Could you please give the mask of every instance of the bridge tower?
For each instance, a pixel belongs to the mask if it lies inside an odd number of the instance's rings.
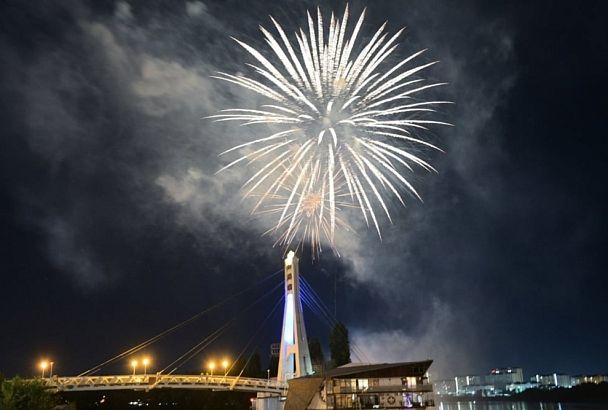
[[[300,296],[299,279],[298,259],[294,252],[290,250],[284,262],[285,301],[281,339],[277,380],[281,383],[293,378],[312,374],[313,373],[303,315],[302,304]]]

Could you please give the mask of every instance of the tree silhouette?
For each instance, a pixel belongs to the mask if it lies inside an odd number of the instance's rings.
[[[269,360],[268,368],[270,371],[270,377],[276,377],[278,372],[278,367],[279,357],[275,355],[270,355]]]
[[[48,391],[42,381],[38,380],[31,381],[21,379],[17,377],[7,380],[0,379],[0,410],[51,410],[57,405],[58,399],[55,395]]]
[[[314,337],[308,338],[308,344],[311,361],[313,365],[324,365],[324,356],[319,339]]]
[[[351,362],[350,353],[350,346],[348,336],[348,331],[344,323],[338,322],[331,331],[329,339],[330,351],[332,363],[335,367],[344,365]]]

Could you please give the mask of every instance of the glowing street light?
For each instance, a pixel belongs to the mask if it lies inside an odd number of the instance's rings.
[[[134,377],[136,373],[136,369],[138,365],[138,361],[134,359],[134,360],[131,361],[131,366],[133,369],[133,375]]]
[[[49,364],[50,364],[49,378],[50,377],[54,376],[53,375],[53,368],[54,362],[52,361],[51,360]]]
[[[210,361],[208,364],[208,368],[210,371],[211,372],[211,376],[213,376],[213,372],[215,368],[215,366],[216,366],[214,361]]]
[[[144,375],[148,374],[147,373],[147,367],[150,363],[150,359],[147,357],[145,357],[142,361],[143,367],[144,365]]]
[[[229,361],[226,359],[225,358],[222,362],[222,366],[224,370],[224,376],[228,375],[227,374],[227,369],[229,365]]]
[[[41,378],[44,378],[44,375],[45,371],[49,364],[48,361],[44,360],[42,360],[39,364],[39,366],[41,370]]]

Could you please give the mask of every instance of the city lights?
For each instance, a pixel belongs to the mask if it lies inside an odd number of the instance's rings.
[[[220,367],[220,365],[224,372],[224,376],[227,376],[227,373],[229,368],[231,364],[230,360],[228,358],[224,358],[220,361],[216,359],[212,359],[208,360],[205,366],[211,376],[215,375],[214,374],[214,371]]]
[[[152,362],[151,358],[148,356],[144,356],[144,357],[139,359],[139,360],[135,358],[131,360],[130,365],[132,367],[133,371],[133,375],[136,375],[136,370],[139,365],[143,366],[143,374],[147,376],[147,370],[149,366]]]
[[[150,359],[147,357],[145,357],[142,361],[142,363],[144,367],[144,375],[148,374],[147,373],[147,368],[150,363]]]
[[[44,378],[44,374],[46,369],[49,365],[49,363],[47,360],[43,360],[39,363],[39,367],[41,370],[41,378]]]

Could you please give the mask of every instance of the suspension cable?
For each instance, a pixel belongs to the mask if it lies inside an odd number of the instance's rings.
[[[239,318],[238,314],[234,316],[227,322],[218,329],[206,337],[163,369],[161,373],[165,371],[172,366],[177,365],[168,373],[171,374],[180,367],[197,355],[214,341],[221,336],[221,334]],[[273,293],[280,287],[284,284],[283,283],[279,283],[261,297],[257,299],[239,312],[241,314],[247,311]]]
[[[327,307],[311,285],[306,280],[304,277],[300,276],[301,289],[305,291],[301,294],[306,294],[305,301],[314,313],[322,319],[330,328],[338,324],[338,320],[333,316]],[[353,342],[349,341],[350,346],[352,347],[353,353],[361,362],[363,358],[366,362],[370,362],[370,360],[361,348]],[[308,299],[313,302],[317,309],[312,307],[307,300]]]
[[[79,374],[78,377],[88,375],[96,372],[108,365],[124,357],[137,352],[170,334],[178,330],[202,317],[204,315],[227,303],[229,301],[261,285],[282,272],[282,270],[279,270],[264,278],[248,287],[225,298],[221,301],[201,311],[189,318],[163,331],[141,343],[105,361]]]
[[[234,368],[240,359],[245,353],[254,339],[260,332],[263,327],[272,315],[280,305],[283,301],[286,296],[282,295],[278,302],[274,306],[269,313],[262,322],[258,325],[257,329],[247,342],[245,346],[238,355],[236,359],[235,359],[230,367],[227,372],[228,374]],[[245,365],[246,366],[249,361],[249,358]]]
[[[266,323],[274,313],[280,304],[284,301],[285,295],[283,295],[270,311],[270,312],[258,327],[257,331],[254,334],[249,340],[242,351],[239,355],[230,369],[231,370],[239,359],[245,353],[249,346],[258,335]],[[234,381],[232,385],[233,387],[237,383],[246,368],[253,357],[254,352],[253,349],[243,367]]]
[[[166,374],[171,374],[192,357],[208,346],[213,342],[223,333],[226,328],[230,326],[231,322],[229,321],[217,329],[207,336],[201,341],[192,348],[161,370],[159,373],[164,373],[166,370],[180,361],[185,357],[189,355],[194,351],[195,352],[184,361],[180,364],[175,367],[169,372]]]

